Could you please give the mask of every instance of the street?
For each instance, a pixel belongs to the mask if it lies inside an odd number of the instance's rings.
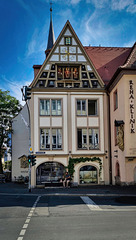
[[[53,195],[47,194],[37,195],[4,193],[0,195],[0,239],[7,240],[29,240],[33,239],[38,240],[66,240],[70,239],[75,240],[112,240],[119,239],[121,240],[136,239],[135,221],[136,213],[136,205],[135,201],[130,204],[122,203],[119,201],[119,197],[92,196],[93,197],[70,195]]]

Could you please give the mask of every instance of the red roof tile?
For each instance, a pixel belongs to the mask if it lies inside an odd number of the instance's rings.
[[[126,61],[132,49],[132,48],[111,47],[84,47],[84,48],[88,55],[95,67],[105,84],[107,85],[119,67],[123,65]]]

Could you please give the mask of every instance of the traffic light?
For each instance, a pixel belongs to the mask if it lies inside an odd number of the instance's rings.
[[[31,159],[32,155],[28,155],[28,163],[30,164],[32,159],[32,157]]]
[[[32,159],[32,166],[36,165],[36,156],[35,155],[31,155]]]
[[[25,87],[24,98],[26,102],[28,99],[31,99],[31,95],[30,97],[31,93],[30,90],[31,92],[31,88],[26,86]]]

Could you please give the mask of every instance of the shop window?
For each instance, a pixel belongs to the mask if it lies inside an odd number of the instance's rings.
[[[97,104],[97,100],[88,100],[88,114],[89,116],[93,115],[97,115],[98,113]]]
[[[89,165],[88,165],[81,167],[79,172],[80,184],[87,184],[98,183],[98,179],[97,168],[93,166]]]

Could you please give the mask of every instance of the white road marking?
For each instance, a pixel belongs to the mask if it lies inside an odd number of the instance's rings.
[[[23,227],[23,229],[28,227],[28,224],[24,224]]]
[[[42,196],[38,196],[34,204],[33,205],[33,206],[30,211],[25,221],[25,224],[23,226],[18,238],[16,239],[19,240],[23,240],[23,237],[21,236],[24,236],[26,232],[27,226],[28,228],[28,224],[30,221],[32,216],[37,204],[41,197]]]
[[[22,229],[24,230],[21,230],[20,235],[22,235],[20,236],[25,235],[26,230]]]
[[[102,209],[97,205],[96,204],[93,200],[88,197],[80,196],[81,198],[91,211],[98,210],[96,211],[101,211]]]

